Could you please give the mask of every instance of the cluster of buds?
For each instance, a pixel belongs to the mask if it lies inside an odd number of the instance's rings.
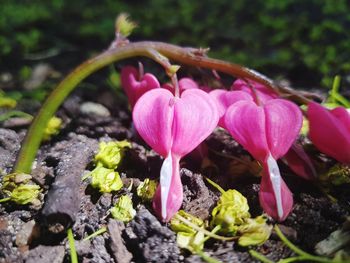
[[[175,83],[160,85],[156,77],[149,73],[144,74],[131,66],[123,68],[121,76],[122,84],[133,110],[133,120],[135,128],[148,145],[164,158],[160,173],[160,182],[153,200],[153,206],[157,214],[165,221],[169,221],[180,208],[183,200],[183,192],[179,170],[180,159],[192,151],[212,133],[215,128],[219,126],[227,130],[237,142],[243,146],[263,167],[263,171],[259,196],[260,203],[265,212],[277,220],[282,221],[289,215],[293,206],[293,196],[281,176],[277,160],[283,157],[290,165],[292,170],[306,179],[314,179],[315,173],[312,165],[302,148],[295,143],[303,123],[303,114],[299,107],[291,101],[281,98],[279,94],[260,84],[252,81],[239,79],[234,82],[230,90],[217,89],[211,91],[206,87],[201,87],[193,80],[189,78],[184,78]],[[345,164],[350,164],[350,113],[341,107],[329,111],[319,104],[311,102],[307,113],[310,124],[310,138],[318,149],[322,152]]]

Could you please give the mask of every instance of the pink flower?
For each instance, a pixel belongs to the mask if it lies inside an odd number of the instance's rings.
[[[293,172],[299,176],[307,180],[314,180],[317,176],[317,174],[314,166],[310,158],[301,145],[297,143],[294,143],[286,154],[284,155],[282,160],[286,163]]]
[[[188,89],[181,93],[180,98],[176,97],[166,89],[154,89],[144,94],[136,103],[133,112],[133,119],[135,127],[141,136],[154,150],[165,158],[160,173],[160,184],[157,189],[153,202],[153,206],[157,214],[165,221],[169,221],[174,214],[178,211],[181,206],[183,198],[182,186],[179,171],[179,163],[181,158],[193,150],[203,141],[207,138],[217,125],[219,119],[215,102],[208,94],[201,90],[197,89]]]
[[[276,160],[280,158],[286,153],[293,143],[298,135],[302,124],[302,115],[300,110],[294,103],[281,99],[274,99],[266,102],[262,107],[253,102],[248,100],[243,100],[235,103],[229,107],[225,116],[225,123],[226,127],[236,141],[240,143],[255,159],[262,163],[264,169],[259,196],[260,202],[264,210],[273,217],[279,220],[284,220],[291,211],[293,204],[292,194],[281,177],[279,169]]]
[[[179,88],[181,94],[184,90],[191,89],[199,89],[199,87],[198,85],[193,79],[189,78],[181,78],[178,82]],[[174,89],[173,85],[169,83],[166,83],[162,85],[162,88],[169,90],[170,92],[174,94]]]
[[[143,76],[139,76],[139,73],[137,69],[131,66],[124,66],[121,72],[121,83],[124,90],[128,98],[130,104],[132,108],[133,108],[137,100],[146,92],[152,89],[160,88],[160,84],[155,76],[149,73],[144,74]]]
[[[332,110],[329,110],[314,102],[312,102],[308,105],[308,109],[307,113],[309,121],[309,136],[314,145],[322,152],[332,157],[341,163],[350,164],[350,114],[344,107],[338,107]]]
[[[231,90],[240,90],[249,93],[254,99],[255,97],[254,92],[253,92],[251,87],[254,87],[255,89],[256,94],[259,99],[260,102],[263,103],[267,102],[269,100],[279,98],[278,94],[267,87],[257,82],[250,80],[246,81],[241,79],[237,79],[233,84],[231,88]]]
[[[220,120],[219,121],[219,126],[223,128],[225,128],[224,116],[227,110],[230,106],[236,102],[243,100],[253,101],[253,97],[248,93],[241,91],[230,91],[219,89],[217,89],[210,92],[209,95],[216,101],[219,113]]]

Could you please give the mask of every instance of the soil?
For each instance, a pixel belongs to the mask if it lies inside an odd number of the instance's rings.
[[[78,91],[69,97],[57,114],[64,120],[64,127],[58,135],[42,145],[36,159],[32,175],[42,188],[42,203],[38,206],[20,206],[9,203],[0,203],[0,262],[22,262],[51,263],[70,262],[66,230],[72,226],[79,262],[158,262],[184,262],[188,263],[203,262],[200,257],[178,248],[176,244],[176,234],[166,225],[156,218],[149,203],[142,202],[136,195],[135,188],[140,181],[146,178],[156,179],[163,159],[147,147],[137,135],[132,127],[130,114],[126,104],[115,107],[118,103],[113,100],[115,96],[109,89],[85,95]],[[209,219],[211,211],[219,197],[219,192],[204,180],[204,175],[210,178],[226,189],[233,188],[239,190],[248,200],[252,217],[262,213],[258,199],[259,184],[260,178],[252,175],[259,168],[249,155],[224,130],[216,130],[207,141],[209,159],[202,163],[198,156],[189,156],[181,161],[181,172],[184,189],[184,200],[182,209],[203,219]],[[315,244],[340,227],[350,212],[350,189],[347,184],[332,189],[331,194],[339,201],[333,202],[312,183],[297,177],[281,163],[283,176],[294,195],[295,204],[292,212],[286,220],[279,225],[289,239],[301,248],[313,253]],[[98,148],[99,141],[117,140],[126,139],[132,142],[132,148],[126,151],[122,165],[118,169],[124,181],[124,187],[121,191],[111,194],[101,194],[81,179],[86,172],[92,169],[92,159]],[[2,123],[0,130],[0,169],[4,175],[10,172],[24,136],[27,125],[14,125]],[[209,255],[223,262],[259,262],[250,256],[247,248],[241,248],[235,242],[209,240],[206,244],[204,251]],[[123,193],[132,197],[137,213],[132,221],[124,224],[111,218],[108,211]],[[268,242],[253,248],[274,261],[294,255],[273,232]],[[111,114],[91,111],[87,114],[81,113],[81,105],[89,100],[99,103],[107,97],[111,102],[104,105]],[[82,239],[103,227],[108,227],[106,232],[86,241]],[[243,159],[244,163],[234,158],[235,155]],[[130,190],[129,186],[132,180],[134,186]],[[275,223],[271,218],[270,223]]]

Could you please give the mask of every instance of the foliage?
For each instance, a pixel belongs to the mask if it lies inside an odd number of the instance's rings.
[[[39,195],[41,192],[40,186],[32,182],[32,176],[28,174],[20,173],[14,173],[3,176],[2,181],[2,185],[0,191],[9,197],[1,199],[0,202],[11,201],[21,205],[25,205],[30,203],[35,204],[40,204]]]
[[[96,155],[94,159],[95,162],[97,166],[102,166],[106,168],[112,169],[116,169],[121,161],[125,150],[125,148],[130,148],[131,146],[130,142],[129,142],[125,140],[121,141],[101,142],[99,145],[99,151]]]
[[[91,186],[98,189],[102,193],[107,193],[120,190],[123,186],[123,185],[122,181],[118,172],[116,172],[112,169],[107,168],[100,166],[98,166],[88,175],[91,176]]]
[[[216,51],[211,56],[225,59],[252,67],[271,75],[287,71],[291,78],[296,78],[305,83],[316,83],[322,81],[323,85],[330,86],[332,75],[346,73],[350,70],[349,53],[350,44],[348,40],[350,33],[347,29],[350,22],[350,6],[347,0],[326,0],[316,1],[288,0],[284,1],[270,0],[245,1],[241,0],[230,2],[226,0],[180,1],[149,0],[145,1],[89,1],[89,5],[83,0],[72,1],[64,0],[42,1],[44,0],[20,1],[2,0],[0,12],[0,56],[6,59],[15,56],[20,59],[37,52],[57,50],[65,51],[74,49],[95,51],[103,49],[112,39],[116,14],[127,11],[141,26],[135,30],[135,38],[162,40],[176,44],[209,47]]]
[[[116,204],[110,211],[113,218],[124,222],[128,222],[132,220],[136,214],[136,210],[133,208],[133,204],[131,199],[129,196],[125,195],[124,195],[119,198],[117,203]]]

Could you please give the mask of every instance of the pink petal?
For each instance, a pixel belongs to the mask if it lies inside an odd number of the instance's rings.
[[[314,166],[310,158],[304,150],[302,146],[298,143],[294,143],[289,150],[286,155],[283,156],[283,160],[295,174],[296,174],[307,180],[314,180],[317,176],[317,174]]]
[[[234,103],[241,100],[248,100],[253,101],[253,98],[248,93],[241,91],[228,91],[220,89],[217,89],[210,92],[209,95],[216,101],[218,108],[220,120],[219,121],[219,126],[225,128],[224,116],[228,107],[232,105]]]
[[[183,92],[180,99],[177,98],[175,103],[174,118],[172,130],[173,140],[173,144],[171,148],[174,155],[183,156],[187,154],[193,150],[210,135],[217,125],[219,117],[218,115],[217,106],[214,100],[208,94],[201,90],[197,89],[188,89]]]
[[[157,79],[154,75],[147,73],[142,77],[140,81],[139,81],[137,76],[139,74],[136,68],[129,66],[127,66],[122,69],[121,74],[121,80],[122,86],[129,100],[130,105],[133,107],[138,99],[146,92],[152,89],[161,87]]]
[[[230,106],[227,111],[224,118],[226,127],[236,141],[240,144],[256,159],[262,162],[265,161],[269,153],[268,144],[267,144],[265,128],[265,117],[264,108],[257,106],[253,101],[239,101]]]
[[[267,87],[257,82],[250,80],[248,80],[250,84],[251,85],[255,88],[257,96],[259,97],[260,102],[265,103],[271,99],[275,99],[279,97],[278,93],[277,93],[273,91]],[[233,90],[240,90],[248,93],[252,96],[254,97],[254,95],[251,88],[246,81],[241,79],[237,79],[233,84],[231,88]]]
[[[162,166],[162,172],[164,176],[169,177],[164,179],[166,185],[162,185],[162,177],[161,182],[156,191],[153,201],[153,208],[158,216],[158,217],[162,218],[163,221],[168,222],[173,216],[180,208],[182,204],[183,198],[183,189],[180,177],[179,168],[179,158],[175,157],[170,154],[164,162],[169,161],[171,162],[171,165],[167,164]],[[167,183],[170,181],[170,184]]]
[[[330,112],[334,117],[338,119],[340,123],[344,124],[345,129],[349,135],[350,137],[350,114],[349,110],[348,110],[343,107],[338,107],[330,111]]]
[[[293,207],[293,198],[292,194],[287,186],[281,177],[276,161],[275,161],[270,154],[268,158],[267,163],[264,164],[264,173],[261,180],[259,196],[260,203],[265,212],[275,219],[279,221],[284,221],[291,211]]]
[[[199,89],[199,86],[198,85],[193,79],[189,78],[181,78],[179,81],[179,87],[181,92],[188,89]]]
[[[163,89],[154,89],[144,94],[136,103],[133,110],[133,121],[136,129],[149,146],[153,148],[158,153],[164,157],[166,157],[170,150],[172,142],[172,127],[174,112],[175,97],[167,90]]]
[[[264,105],[264,109],[266,121],[266,136],[270,151],[275,159],[278,159],[287,153],[287,152],[293,143],[296,139],[298,135],[302,125],[302,114],[298,106],[291,102],[286,100],[280,99],[273,99],[275,100],[270,100]]]
[[[313,102],[311,102],[308,107],[308,111],[307,112],[309,120],[309,136],[312,141],[317,148],[322,152],[334,158],[340,162],[347,164],[350,164],[350,148],[349,113],[347,113],[345,109],[343,110],[338,108],[332,111],[330,111],[318,104]]]
[[[180,91],[180,95],[184,90],[191,89],[199,89],[199,87],[195,81],[193,79],[189,78],[181,78],[178,83]],[[170,83],[166,83],[162,85],[162,88],[166,89],[173,93],[174,95],[174,88],[172,84]]]

